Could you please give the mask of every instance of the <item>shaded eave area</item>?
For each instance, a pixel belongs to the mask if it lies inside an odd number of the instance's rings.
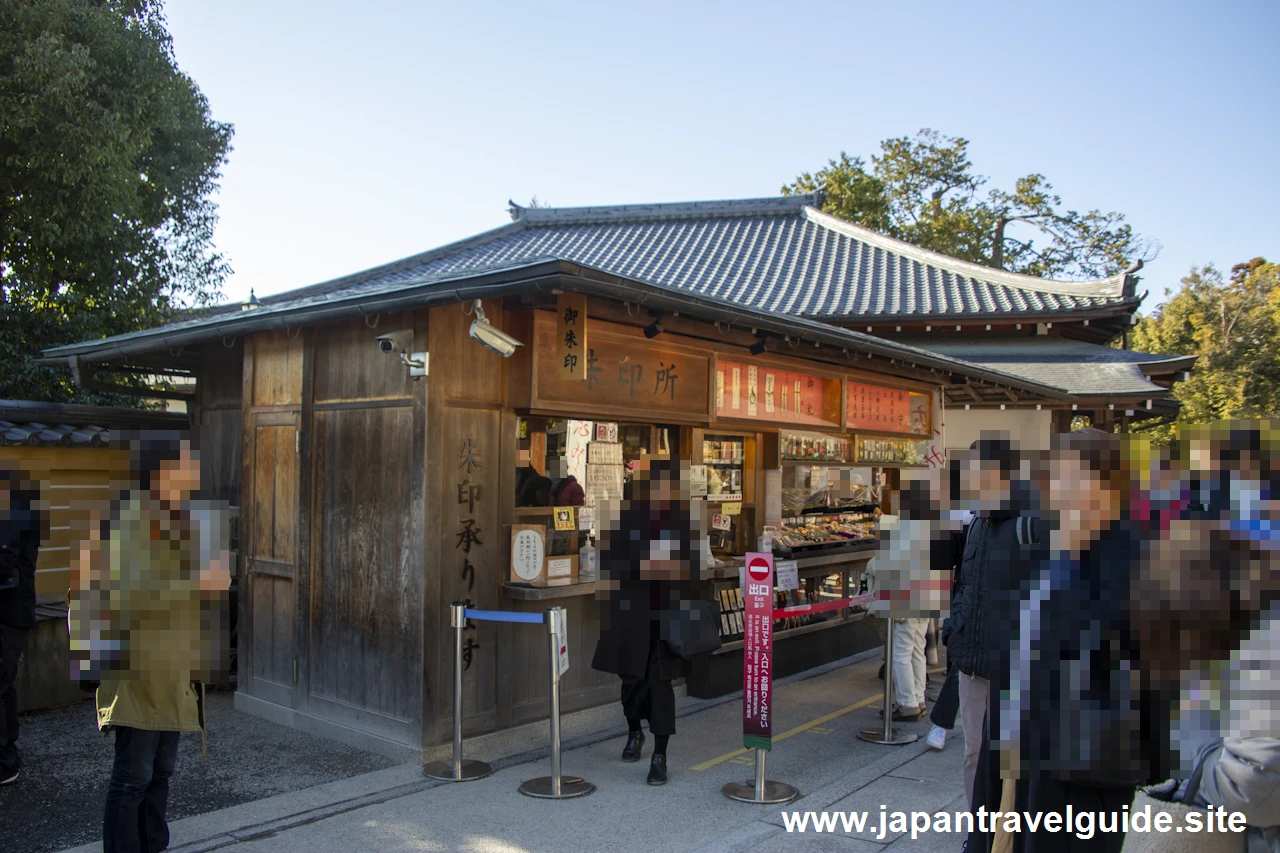
[[[223,306],[190,319],[139,332],[45,350],[39,364],[68,368],[77,373],[95,364],[111,363],[158,371],[185,372],[193,369],[199,356],[187,350],[211,343],[230,346],[234,338],[265,331],[291,329],[345,319],[485,299],[516,300],[531,307],[553,304],[556,291],[571,291],[637,307],[645,325],[658,315],[712,324],[701,336],[741,346],[763,340],[771,351],[846,367],[924,379],[948,388],[961,388],[986,400],[1029,404],[1074,402],[1075,398],[1059,388],[924,350],[803,318],[747,308],[739,304],[619,276],[552,257],[485,272],[399,281],[336,296],[322,294],[280,301],[250,309]],[[690,335],[692,330],[672,324],[671,332]]]

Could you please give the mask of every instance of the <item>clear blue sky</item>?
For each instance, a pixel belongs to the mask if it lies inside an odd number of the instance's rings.
[[[1045,173],[1071,208],[1117,210],[1164,248],[1144,274],[1148,310],[1195,264],[1229,265],[1260,255],[1280,261],[1280,143],[1280,2],[874,2],[574,3],[272,2],[171,0],[166,8],[179,62],[209,97],[215,118],[235,124],[234,150],[223,175],[217,244],[236,269],[225,295],[268,294],[357,271],[505,224],[507,199],[567,206],[764,196],[842,151],[870,156],[882,139],[928,127],[968,138],[975,168],[1001,187],[1030,172]]]

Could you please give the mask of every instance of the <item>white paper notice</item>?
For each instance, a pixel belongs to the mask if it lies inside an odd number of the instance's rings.
[[[703,465],[691,465],[689,469],[690,471],[690,498],[706,497],[708,493],[707,474],[707,466]]]
[[[758,387],[758,371],[756,366],[748,366],[748,387],[747,410],[748,416],[753,417],[757,416],[758,412],[758,403],[757,399]]]
[[[777,563],[775,579],[777,589],[785,591],[798,589],[799,585],[798,570],[798,563],[795,561],[784,561]]]
[[[723,410],[724,406],[724,396],[725,392],[724,385],[724,371],[722,369],[717,371],[716,380],[716,405],[717,411]]]
[[[764,519],[766,524],[780,523],[782,518],[782,473],[780,469],[765,470]]]
[[[740,409],[741,377],[741,369],[736,367],[732,369],[732,384],[731,407],[734,411]]]
[[[566,443],[567,474],[575,477],[579,483],[583,483],[585,479],[588,457],[588,447],[591,442],[592,434],[592,422],[586,421],[569,420],[568,425]]]
[[[766,413],[773,413],[775,410],[774,398],[775,382],[775,375],[769,372],[765,377],[765,409]]]

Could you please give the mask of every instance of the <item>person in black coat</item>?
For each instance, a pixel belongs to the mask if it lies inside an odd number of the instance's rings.
[[[40,543],[47,535],[47,519],[40,505],[38,485],[28,481],[20,471],[0,468],[0,581],[6,588],[0,589],[0,785],[10,784],[17,779],[21,762],[16,743],[19,732],[16,680],[19,660],[24,647],[27,633],[35,624],[36,591],[35,575]]]
[[[1022,831],[1012,836],[1013,853],[1055,853],[1087,849],[1119,853],[1124,833],[1101,831],[1131,803],[1138,786],[1163,779],[1168,759],[1151,734],[1169,726],[1139,671],[1135,634],[1129,614],[1130,590],[1144,547],[1136,526],[1123,514],[1129,478],[1118,437],[1094,429],[1062,435],[1051,459],[1045,507],[1055,518],[1024,592],[1001,672],[1007,690],[1000,714],[991,716],[973,801],[991,811],[1036,813],[1103,812],[1090,839],[1071,832]],[[995,843],[995,833],[974,835],[967,846],[969,851],[986,851]]]
[[[675,732],[675,702],[672,680],[689,674],[688,663],[674,655],[662,636],[662,624],[681,612],[681,603],[702,597],[699,581],[699,561],[693,538],[693,526],[688,501],[681,499],[677,462],[658,460],[637,468],[616,520],[604,526],[600,574],[610,588],[592,668],[621,676],[622,702],[629,732],[621,760],[629,762],[639,761],[645,738],[640,722],[647,719],[655,742],[648,778],[649,785],[662,785],[667,781],[667,742]]]

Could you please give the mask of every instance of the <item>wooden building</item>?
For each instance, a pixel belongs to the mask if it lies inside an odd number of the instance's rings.
[[[587,504],[602,505],[622,482],[610,467],[641,453],[675,455],[705,472],[707,517],[715,519],[712,577],[729,608],[739,563],[767,525],[795,548],[801,593],[812,600],[854,587],[870,551],[845,508],[885,503],[906,470],[939,463],[947,414],[977,399],[1064,412],[1080,400],[1058,386],[832,324],[897,306],[893,289],[912,275],[942,289],[947,269],[916,268],[827,219],[808,196],[728,202],[555,210],[514,208],[512,225],[380,268],[157,329],[49,350],[45,361],[89,374],[114,368],[189,372],[199,378],[191,415],[208,485],[241,508],[241,639],[238,708],[386,751],[445,742],[451,729],[451,644],[447,605],[463,599],[487,608],[540,610],[555,603],[568,608],[571,652],[561,706],[568,711],[617,699],[617,679],[589,669],[599,618],[594,583],[535,585],[513,582],[512,529],[543,526],[549,557],[576,558],[586,522],[578,507],[566,532],[551,526],[555,507],[522,505],[516,493],[531,471],[556,477],[585,463]],[[545,642],[528,626],[482,623],[467,633],[464,725],[468,734],[504,728],[546,716]],[[778,640],[784,667],[793,671],[835,659],[876,641],[859,632],[860,613],[838,612],[828,624],[788,625]],[[690,690],[722,693],[741,677],[731,641]],[[863,494],[812,525],[804,495]],[[497,328],[522,344],[506,359],[472,339]],[[964,292],[999,305],[1004,285],[965,282]],[[824,524],[851,538],[837,548],[821,537]],[[802,496],[791,524],[783,515],[788,494]],[[565,329],[570,310],[581,325]]]

